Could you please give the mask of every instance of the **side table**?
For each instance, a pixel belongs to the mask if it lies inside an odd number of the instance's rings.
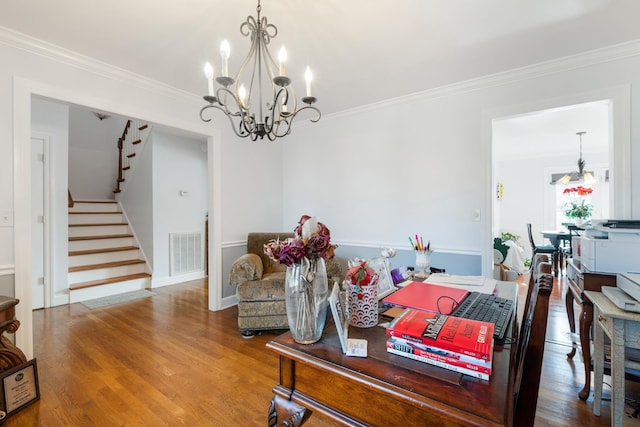
[[[584,386],[578,395],[581,400],[587,400],[590,393],[591,371],[590,331],[593,321],[593,304],[586,295],[584,291],[591,291],[600,292],[602,286],[616,286],[616,274],[594,272],[587,270],[578,260],[567,259],[567,275],[569,288],[567,290],[565,297],[565,304],[571,333],[576,333],[573,300],[581,304],[581,312],[579,318],[579,334],[582,351],[585,375],[585,382]],[[572,340],[572,351],[566,355],[571,359],[575,355],[577,346],[576,342]]]
[[[612,397],[611,426],[623,426],[623,421],[625,398],[625,347],[640,349],[640,313],[635,313],[622,310],[613,304],[603,293],[586,291],[586,295],[594,303],[596,323],[594,331],[594,402],[593,411],[595,415],[600,415],[604,366],[604,333],[611,339],[611,389]]]
[[[15,306],[19,303],[19,299],[5,296],[0,296],[0,373],[26,362],[27,360],[23,352],[17,347],[5,336],[5,332],[10,333],[15,333],[19,327],[20,323],[15,317]]]

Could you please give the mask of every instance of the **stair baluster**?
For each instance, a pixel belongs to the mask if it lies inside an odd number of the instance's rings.
[[[147,129],[148,125],[143,125],[140,121],[134,120],[128,120],[122,135],[118,140],[117,145],[119,153],[118,156],[118,176],[114,193],[120,193],[121,189],[120,184],[125,181],[125,172],[131,169],[131,159],[136,156],[136,146],[142,142],[141,131]]]

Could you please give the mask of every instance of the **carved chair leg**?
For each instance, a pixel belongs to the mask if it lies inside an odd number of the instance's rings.
[[[300,427],[309,418],[312,412],[309,410],[293,402],[276,395],[271,400],[268,417],[268,427]]]

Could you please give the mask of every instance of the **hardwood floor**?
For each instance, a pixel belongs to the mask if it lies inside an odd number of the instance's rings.
[[[278,380],[277,356],[265,350],[265,344],[276,335],[269,332],[251,339],[242,339],[236,328],[236,307],[216,312],[207,311],[207,291],[203,281],[195,281],[157,289],[153,297],[92,310],[79,303],[34,312],[34,344],[38,367],[41,400],[10,416],[5,426],[222,426],[265,426],[271,390]],[[604,403],[601,418],[592,414],[593,396],[586,403],[577,398],[583,379],[583,366],[578,356],[569,362],[565,356],[570,347],[563,297],[566,287],[563,278],[554,289],[536,422],[536,426],[609,426],[609,403]],[[319,416],[312,416],[306,425],[319,427],[337,425]],[[638,384],[628,383],[627,397],[640,399]],[[628,418],[629,425],[640,425],[636,418]]]

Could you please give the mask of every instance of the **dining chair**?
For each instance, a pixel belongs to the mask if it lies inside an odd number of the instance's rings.
[[[554,279],[551,274],[543,273],[538,276],[528,291],[527,299],[517,340],[516,359],[516,374],[514,388],[514,426],[533,427],[534,423],[537,404],[543,359],[546,333],[549,314],[549,300],[553,287]]]
[[[558,272],[559,265],[559,261],[558,251],[556,247],[552,245],[536,245],[533,236],[532,231],[532,227],[531,223],[527,223],[527,227],[528,235],[532,250],[532,260],[538,254],[547,254],[551,256],[551,262],[554,267],[554,271]]]

